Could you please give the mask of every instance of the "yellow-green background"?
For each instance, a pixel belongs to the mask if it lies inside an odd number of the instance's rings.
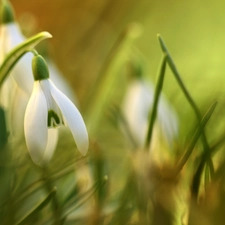
[[[106,58],[121,32],[132,22],[139,22],[142,28],[142,35],[133,43],[146,58],[146,76],[154,81],[160,60],[162,54],[157,41],[156,36],[159,32],[162,35],[167,45],[187,87],[204,113],[214,99],[219,99],[219,104],[216,111],[223,115],[225,78],[224,79],[225,63],[224,57],[225,53],[225,5],[222,0],[210,1],[159,0],[158,1],[142,0],[86,0],[82,1],[76,0],[51,0],[47,1],[41,0],[38,1],[14,0],[12,2],[16,10],[17,17],[24,28],[28,29],[28,35],[38,31],[47,30],[54,36],[50,41],[50,52],[59,67],[74,87],[82,106],[82,102],[85,98],[104,63]],[[164,92],[175,107],[182,120],[191,114],[191,109],[186,103],[182,94],[171,73],[167,72],[164,88]],[[32,29],[25,28],[30,24]],[[123,88],[122,85],[115,88]]]

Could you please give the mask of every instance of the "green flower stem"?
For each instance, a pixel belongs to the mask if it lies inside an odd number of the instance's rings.
[[[21,57],[26,53],[30,51],[35,52],[33,51],[32,51],[35,46],[43,40],[49,38],[53,37],[52,36],[50,33],[46,32],[41,32],[31,37],[25,41],[18,45],[7,54],[4,61],[0,67],[0,88],[8,75],[9,73]]]
[[[34,56],[38,56],[40,54],[34,49],[30,50],[31,54],[32,52]]]
[[[202,119],[197,129],[194,134],[188,147],[186,151],[178,163],[176,169],[178,174],[182,169],[183,167],[186,163],[190,156],[193,150],[198,139],[202,133],[202,130],[205,126],[209,120],[212,114],[213,113],[216,106],[217,102],[215,102],[206,113],[204,117]]]
[[[148,152],[149,149],[149,146],[151,142],[153,130],[154,125],[157,115],[157,109],[160,96],[162,90],[165,73],[166,67],[166,60],[167,56],[165,55],[164,55],[162,60],[159,72],[158,80],[156,85],[156,89],[155,89],[153,105],[151,115],[150,117],[148,130],[146,139],[145,148]]]
[[[52,204],[54,220],[54,225],[62,225],[62,213],[60,205],[58,201],[57,195],[54,195],[53,199],[52,197]],[[42,170],[43,175],[43,179],[45,183],[45,186],[47,193],[51,192],[55,187],[51,178],[49,174],[49,171],[47,167],[43,167]]]
[[[207,155],[207,161],[209,165],[209,168],[211,168],[211,173],[213,173],[213,165],[212,160],[210,156],[210,147],[208,143],[204,129],[201,126],[201,117],[202,119],[201,113],[191,96],[185,86],[178,71],[174,62],[165,44],[165,43],[160,35],[158,35],[158,39],[163,53],[167,55],[167,62],[175,77],[180,87],[188,101],[194,111],[197,118],[198,122],[200,126],[199,128],[201,131],[202,142],[205,154]]]

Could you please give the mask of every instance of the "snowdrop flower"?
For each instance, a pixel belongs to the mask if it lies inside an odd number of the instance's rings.
[[[27,104],[29,100],[31,94],[34,81],[31,66],[33,55],[32,53],[28,53],[24,55],[14,67],[1,88],[0,101],[1,106],[6,110],[7,121],[8,127],[10,134],[10,140],[16,143],[21,142],[24,138],[24,116]],[[10,2],[4,1],[1,12],[1,21],[2,23],[0,27],[0,64],[2,63],[7,53],[11,50],[16,46],[26,40],[26,39],[20,31],[20,27],[14,19],[14,13]],[[48,60],[50,73],[51,73],[51,80],[56,84],[60,91],[64,93],[76,104],[76,99],[74,94],[71,88],[62,76],[52,61]],[[56,146],[57,140],[57,134],[49,134],[54,136],[50,140],[49,146]]]
[[[31,97],[28,103],[25,115],[24,127],[26,143],[31,157],[35,163],[39,165],[43,165],[51,159],[55,147],[49,149],[48,143],[49,133],[53,131],[53,132],[57,133],[57,127],[64,125],[69,127],[76,142],[78,150],[84,155],[87,153],[88,147],[88,137],[87,130],[81,115],[75,106],[62,92],[57,89],[53,83],[49,78],[49,73],[48,68],[43,58],[39,55],[33,57],[32,65],[34,80],[35,80]]]
[[[126,93],[123,103],[123,112],[128,124],[133,137],[139,146],[143,146],[145,141],[146,136],[149,123],[149,113],[153,104],[154,96],[154,88],[152,84],[147,83],[139,78],[132,81]],[[174,111],[170,106],[164,97],[161,95],[158,106],[157,121],[153,133],[153,142],[155,137],[161,134],[168,144],[171,145],[178,134],[178,122],[177,117]]]

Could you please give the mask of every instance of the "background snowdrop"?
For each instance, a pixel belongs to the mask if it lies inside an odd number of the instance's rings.
[[[149,117],[153,103],[154,95],[154,86],[150,83],[139,78],[137,79],[133,79],[129,85],[123,101],[123,105],[122,106],[124,114],[133,137],[139,146],[143,146],[145,141],[146,136],[149,123]],[[162,94],[158,105],[157,122],[156,122],[153,134],[153,142],[159,142],[163,140],[171,147],[178,134],[178,120],[175,112],[169,104]]]

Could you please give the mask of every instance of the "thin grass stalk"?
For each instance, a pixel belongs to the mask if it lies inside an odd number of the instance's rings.
[[[149,121],[149,125],[148,129],[147,134],[145,145],[145,149],[148,150],[151,143],[152,135],[154,126],[157,116],[157,110],[160,97],[161,92],[162,90],[165,73],[166,67],[166,61],[167,57],[168,56],[164,55],[161,63],[159,73],[158,78],[154,95],[153,107],[152,108],[151,115]]]

